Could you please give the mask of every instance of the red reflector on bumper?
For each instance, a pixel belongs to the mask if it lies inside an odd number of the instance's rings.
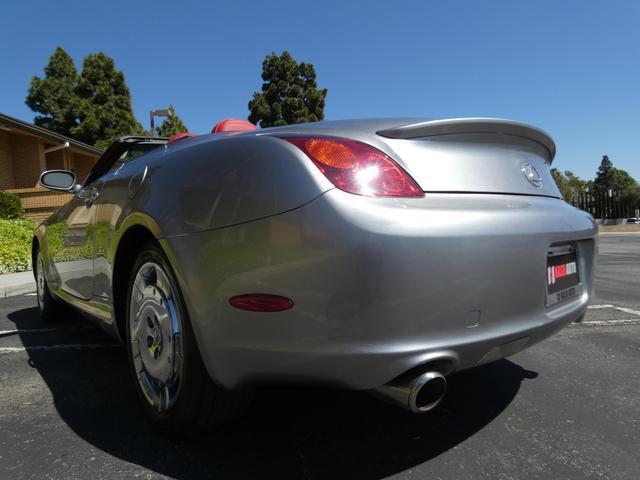
[[[230,305],[236,308],[243,310],[255,312],[276,312],[288,310],[293,307],[294,303],[292,300],[282,296],[266,294],[247,294],[232,297],[229,301]]]

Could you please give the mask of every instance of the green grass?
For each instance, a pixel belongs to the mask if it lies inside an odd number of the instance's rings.
[[[12,220],[0,219],[0,274],[18,272],[29,270],[32,268],[31,261],[31,244],[36,224],[34,221],[27,219],[16,219]]]

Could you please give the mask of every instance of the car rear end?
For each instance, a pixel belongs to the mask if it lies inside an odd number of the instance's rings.
[[[511,355],[543,339],[584,314],[591,296],[597,231],[592,217],[563,201],[549,171],[556,147],[543,131],[515,122],[485,119],[464,119],[430,122],[323,124],[267,130],[263,134],[277,137],[299,161],[315,163],[319,178],[328,178],[334,186],[298,208],[246,224],[183,238],[177,253],[205,249],[215,257],[221,246],[235,245],[243,251],[242,265],[216,282],[217,287],[198,314],[211,318],[213,329],[199,332],[208,369],[219,382],[230,387],[277,380],[311,380],[357,389],[372,389],[412,369],[435,364],[445,373],[475,366]],[[259,313],[242,310],[229,303],[229,297],[256,292],[277,295],[292,300],[292,307],[284,311]],[[206,275],[200,262],[192,261],[193,279]]]

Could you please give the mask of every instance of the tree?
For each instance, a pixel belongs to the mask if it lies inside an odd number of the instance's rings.
[[[75,92],[78,76],[76,68],[72,59],[62,47],[57,46],[44,69],[45,74],[44,78],[33,76],[25,102],[34,112],[40,113],[34,119],[34,124],[66,136],[71,136],[71,132],[77,125],[77,98]]]
[[[624,170],[618,169],[616,168],[612,174],[611,179],[610,187],[613,191],[620,192],[625,190],[630,187],[637,185],[636,180],[629,174]]]
[[[627,188],[637,184],[637,182],[626,171],[615,168],[607,155],[603,155],[594,183],[596,190],[600,192],[608,192],[608,190],[612,190],[616,192],[621,192]]]
[[[629,187],[623,191],[619,198],[621,202],[628,204],[631,211],[630,212],[632,215],[636,209],[640,209],[640,186],[635,185]]]
[[[600,166],[599,167],[594,182],[597,189],[603,189],[609,185],[611,176],[614,169],[613,164],[607,155],[603,155]]]
[[[570,171],[560,172],[557,168],[552,168],[551,173],[564,199],[569,202],[572,202],[576,196],[586,192],[588,183],[578,177]]]
[[[262,76],[263,82],[261,92],[254,92],[253,97],[249,104],[250,114],[248,118],[252,123],[258,124],[262,127],[267,127],[318,121],[324,119],[324,106],[327,89],[317,89],[315,68],[312,64],[303,62],[299,63],[294,60],[288,52],[284,51],[279,56],[274,53],[267,55],[262,65],[263,69]]]
[[[156,127],[156,134],[163,137],[171,137],[171,136],[179,133],[188,132],[188,129],[180,117],[176,115],[173,106],[170,105],[169,108],[170,115],[164,120],[160,126]]]
[[[85,57],[81,74],[75,91],[78,98],[78,114],[79,124],[71,130],[72,137],[100,148],[106,148],[118,136],[143,134],[143,128],[135,118],[132,111],[130,91],[126,85],[124,74],[115,69],[114,61],[104,53],[100,52]]]
[[[556,168],[551,168],[551,174],[563,198],[570,202],[572,193],[569,189],[568,185],[567,180],[563,174]]]

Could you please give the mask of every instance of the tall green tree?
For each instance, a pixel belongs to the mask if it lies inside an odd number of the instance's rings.
[[[601,191],[608,189],[610,184],[612,175],[615,168],[613,164],[607,155],[603,155],[601,162],[598,168],[594,182],[596,189]]]
[[[113,59],[101,52],[85,57],[81,74],[75,91],[78,98],[78,112],[79,124],[71,130],[72,136],[77,139],[100,148],[105,148],[117,137],[125,135],[138,135],[143,133],[143,128],[135,118],[132,109],[130,92],[125,82],[124,74],[116,69]]]
[[[160,126],[156,127],[156,134],[163,137],[171,137],[171,136],[179,133],[188,132],[188,129],[182,120],[175,112],[175,110],[171,104],[168,109],[170,114],[162,123]]]
[[[324,108],[327,89],[318,89],[316,81],[316,74],[313,64],[295,61],[287,51],[283,51],[281,55],[272,54],[267,55],[263,63],[262,77],[263,81],[261,92],[254,92],[253,97],[248,106],[250,111],[249,121],[262,127],[267,127],[318,121],[324,119]]]
[[[596,190],[602,192],[607,192],[608,190],[612,190],[616,192],[621,192],[626,189],[637,184],[637,183],[633,177],[623,170],[617,169],[607,155],[604,155],[598,169],[594,183]]]
[[[44,69],[45,74],[44,78],[34,76],[31,81],[25,102],[30,109],[40,114],[34,117],[34,124],[66,136],[71,136],[71,132],[77,125],[77,99],[75,90],[78,79],[77,71],[72,59],[62,47],[57,46]]]

